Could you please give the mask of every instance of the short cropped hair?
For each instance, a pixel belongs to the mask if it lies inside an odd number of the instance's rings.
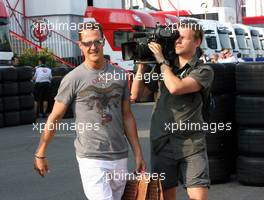
[[[110,55],[105,54],[104,57],[105,59],[110,61]]]
[[[46,58],[44,57],[40,57],[39,59],[42,65],[43,63],[45,66],[46,62]]]
[[[187,28],[193,30],[195,32],[194,37],[195,40],[200,39],[202,43],[202,41],[204,36],[204,32],[201,24],[199,24],[196,20],[190,19],[184,19],[180,21],[180,27],[183,28]]]
[[[96,22],[83,22],[85,23],[80,23],[78,29],[79,27],[79,39],[81,42],[82,38],[82,32],[85,30],[99,30],[101,36],[103,39],[103,32],[101,24],[100,24]]]

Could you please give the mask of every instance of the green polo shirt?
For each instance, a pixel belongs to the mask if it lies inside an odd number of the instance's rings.
[[[158,153],[161,155],[175,159],[179,159],[193,154],[201,150],[206,148],[205,133],[202,129],[199,129],[197,125],[205,123],[202,114],[202,108],[203,104],[201,91],[180,95],[174,95],[170,94],[163,81],[160,81],[159,86],[159,94],[154,109],[151,121],[150,135],[152,148],[152,153]],[[210,88],[213,81],[213,70],[208,66],[200,62],[198,57],[194,56],[181,70],[176,67],[172,68],[174,74],[181,79],[188,76],[197,81],[202,87],[203,92],[209,93]],[[155,88],[153,83],[146,85],[151,89]]]

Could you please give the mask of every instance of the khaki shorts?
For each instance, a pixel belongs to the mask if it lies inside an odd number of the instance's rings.
[[[165,173],[165,178],[162,182],[164,189],[166,189],[178,186],[178,181],[182,182],[182,183],[185,188],[194,187],[210,187],[209,170],[208,159],[206,150],[201,151],[187,157],[177,160],[175,160],[161,155],[151,154],[152,171],[156,173]]]

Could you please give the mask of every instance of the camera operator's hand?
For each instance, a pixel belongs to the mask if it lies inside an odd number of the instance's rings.
[[[162,52],[162,48],[161,45],[155,42],[150,42],[148,45],[149,48],[153,53],[155,57],[157,62],[160,63],[164,61],[165,59]]]

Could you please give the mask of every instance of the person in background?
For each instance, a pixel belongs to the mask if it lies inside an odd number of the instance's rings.
[[[210,58],[210,62],[213,63],[218,63],[219,55],[216,53],[215,53],[211,55]]]
[[[17,57],[14,55],[11,60],[11,62],[12,66],[17,67],[19,65],[19,61],[18,57]]]
[[[237,62],[244,62],[246,61],[242,59],[242,54],[239,52],[237,55]]]
[[[35,82],[34,90],[35,106],[35,112],[38,117],[40,109],[41,108],[42,108],[42,112],[40,115],[40,117],[46,117],[47,114],[48,102],[49,95],[50,85],[52,78],[52,73],[50,68],[46,66],[46,59],[45,57],[41,57],[39,60],[39,64],[36,68],[33,78],[33,79]]]
[[[222,49],[221,53],[220,54],[220,58],[218,60],[219,63],[237,63],[237,60],[233,54],[230,49]]]
[[[111,57],[109,56],[111,55],[106,55],[105,53],[104,57],[106,64],[110,64]]]

